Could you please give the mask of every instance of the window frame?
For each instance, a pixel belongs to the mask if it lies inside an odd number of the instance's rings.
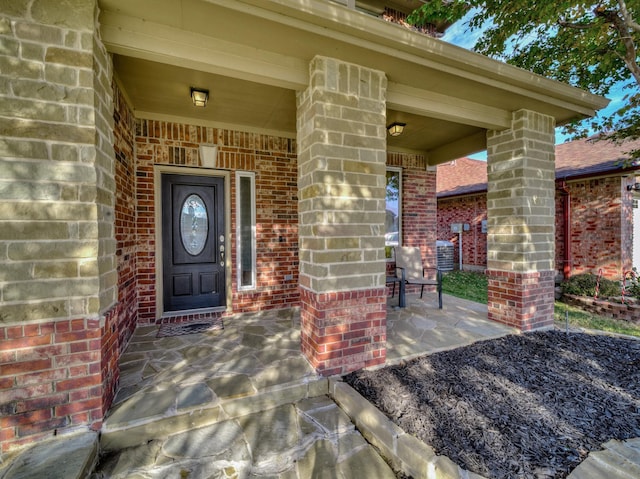
[[[385,232],[384,230],[385,238],[385,259],[388,261],[394,261],[393,246],[402,246],[402,206],[403,200],[402,176],[403,169],[400,167],[387,166],[385,172]],[[386,223],[387,199],[387,176],[389,172],[397,173],[398,177],[398,202],[397,206],[398,212],[397,211],[398,223],[398,237],[397,244],[388,245],[386,239],[386,235],[388,232],[386,227]],[[386,248],[392,248],[389,250]]]
[[[238,291],[256,290],[257,286],[257,252],[256,223],[256,201],[255,178],[255,173],[247,171],[236,171],[235,175],[236,185],[236,261],[237,287]],[[242,178],[249,178],[249,197],[251,207],[250,214],[251,268],[251,280],[250,284],[243,284],[243,254],[245,254],[242,244],[243,242],[242,220],[243,216],[242,203],[243,196]]]

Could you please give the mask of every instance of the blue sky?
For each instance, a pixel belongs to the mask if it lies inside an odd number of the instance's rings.
[[[481,34],[481,29],[470,31],[467,26],[467,20],[474,14],[472,9],[465,17],[448,28],[445,34],[442,38],[445,41],[466,49],[471,50],[476,41]],[[599,115],[607,115],[619,109],[622,103],[624,94],[622,88],[622,84],[618,87],[613,89],[608,97],[611,101],[607,108],[600,110]],[[562,143],[568,140],[568,136],[563,134],[560,129],[556,129],[556,143]],[[470,158],[486,160],[486,152],[482,152],[474,155],[470,155]]]

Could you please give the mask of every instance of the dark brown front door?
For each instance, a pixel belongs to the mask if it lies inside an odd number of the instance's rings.
[[[224,219],[224,182],[223,178],[185,175],[162,174],[162,236],[164,299],[164,311],[175,311],[226,306],[224,262],[226,251]]]

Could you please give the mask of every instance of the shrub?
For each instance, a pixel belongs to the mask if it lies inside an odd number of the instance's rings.
[[[564,294],[568,294],[580,296],[589,296],[594,297],[596,292],[596,287],[598,283],[598,276],[588,273],[586,274],[579,274],[571,277],[562,283],[562,289]],[[604,278],[600,278],[599,285],[599,292],[598,297],[604,298],[607,297],[615,297],[621,295],[621,287],[620,282],[611,280]]]
[[[628,295],[640,299],[640,279],[638,276],[637,268],[633,268],[633,276],[629,278],[626,287],[626,291]]]

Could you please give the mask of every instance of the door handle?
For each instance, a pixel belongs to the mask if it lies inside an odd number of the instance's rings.
[[[224,244],[220,244],[219,250],[220,252],[220,257],[221,261],[224,261],[225,248]]]

